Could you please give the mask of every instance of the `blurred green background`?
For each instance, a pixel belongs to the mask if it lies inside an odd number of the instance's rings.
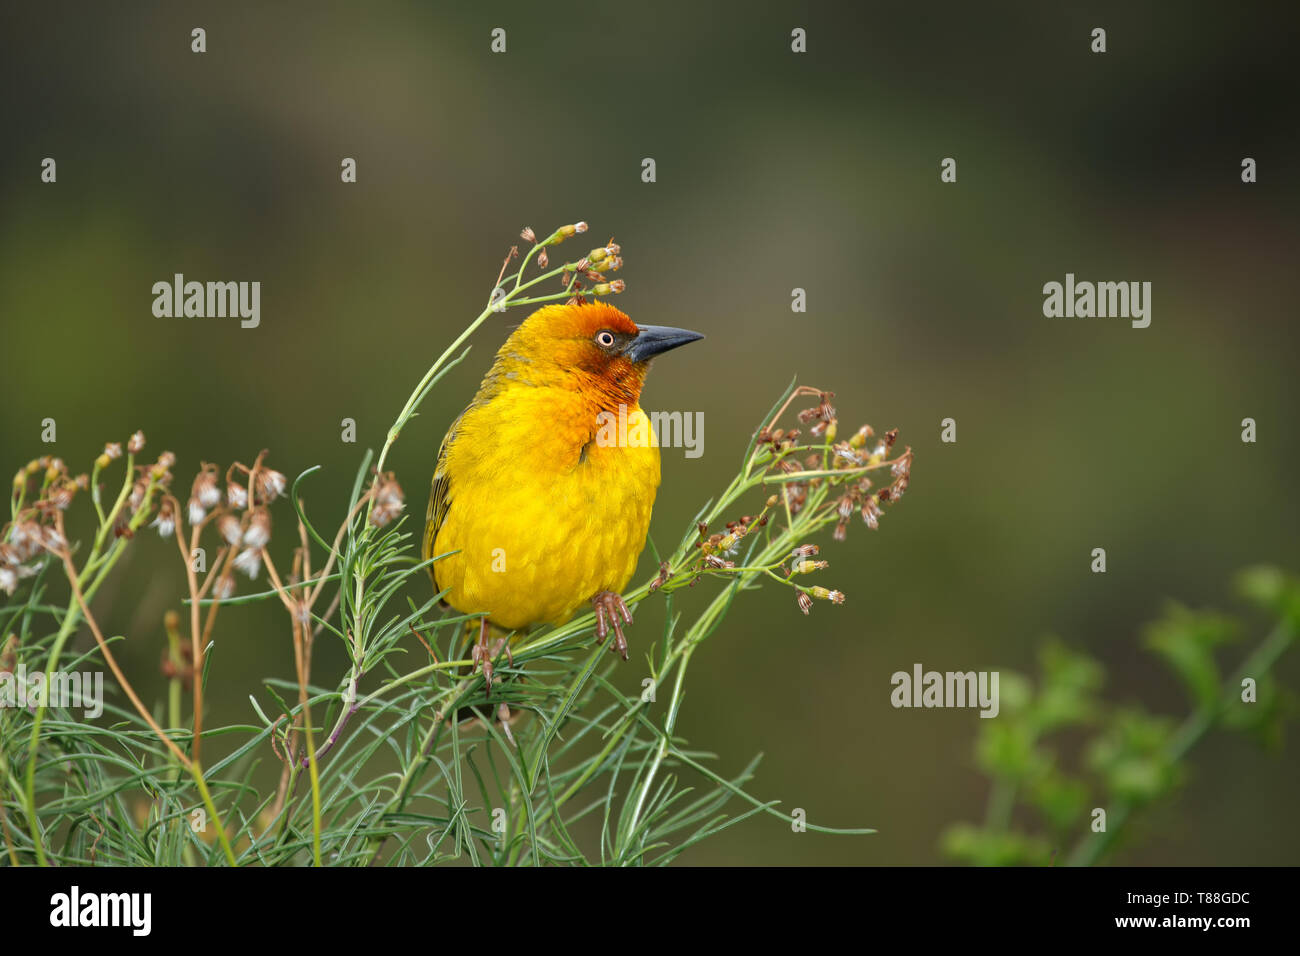
[[[41,452],[41,419],[58,421],[57,453],[84,471],[104,442],[143,428],[151,451],[174,450],[182,488],[200,461],[251,460],[262,447],[289,477],[320,463],[306,500],[321,522],[337,522],[362,446],[378,447],[413,383],[482,305],[517,230],[587,219],[596,243],[612,235],[623,245],[629,291],[615,302],[638,321],[698,328],[709,338],[657,363],[642,401],[646,408],[705,412],[704,457],[668,450],[652,534],[665,547],[733,472],[752,427],[791,378],[836,391],[843,432],[865,420],[917,449],[909,497],[872,533],[856,523],[846,544],[827,545],[825,583],[849,594],[805,618],[783,589],[750,595],[695,660],[680,729],[731,773],[764,751],[753,792],[828,826],[877,826],[877,836],[832,838],[753,818],[683,857],[693,863],[933,863],[946,824],[982,818],[988,786],[972,758],[976,711],[891,709],[889,675],[900,668],[1033,670],[1037,644],[1053,633],[1108,665],[1108,696],[1181,717],[1187,706],[1174,676],[1140,645],[1141,626],[1170,598],[1230,607],[1229,574],[1256,561],[1300,570],[1295,287],[1298,227],[1295,18],[1278,6],[1091,4],[1086,11],[1031,3],[988,9],[767,3],[484,6],[471,12],[416,4],[39,4],[6,6],[0,52],[6,74],[0,177],[0,315],[3,321],[0,446],[7,471]],[[1183,794],[1135,823],[1140,844],[1115,859],[1136,864],[1297,863],[1295,753],[1265,754],[1242,738],[1218,734],[1198,750]],[[163,643],[161,616],[184,592],[173,545],[147,536],[98,598],[107,631],[131,635],[122,660],[147,686]],[[282,609],[269,604],[223,611],[212,665],[210,725],[251,719],[247,697],[263,675],[293,672]],[[437,445],[521,311],[478,332],[471,355],[435,392],[390,459],[420,516]],[[218,319],[154,319],[151,285],[180,271],[192,279],[262,281],[261,328]],[[1048,320],[1041,315],[1043,282],[1079,279],[1152,281],[1153,322],[1143,331],[1117,319]],[[327,685],[345,664],[338,647],[321,644],[314,676]],[[635,628],[648,642],[661,609],[648,603]],[[1091,548],[1107,548],[1109,573],[1089,573]],[[341,158],[357,158],[359,182],[339,183]],[[1107,28],[1109,53],[1089,52],[1092,27]],[[939,161],[957,158],[958,183],[940,184]],[[1240,183],[1242,157],[1259,161],[1259,183]],[[491,28],[507,29],[508,53],[489,52]],[[808,54],[789,52],[794,26],[808,30]],[[791,288],[807,289],[808,313],[790,313]],[[45,156],[58,160],[58,184],[38,180]],[[341,419],[356,419],[359,445],[340,441]],[[1241,419],[1258,421],[1258,443],[1240,442]],[[207,29],[207,53],[189,52],[194,26]],[[958,442],[939,442],[943,418],[957,420]],[[656,159],[658,182],[641,183],[642,158]],[[272,550],[293,545],[283,514]]]

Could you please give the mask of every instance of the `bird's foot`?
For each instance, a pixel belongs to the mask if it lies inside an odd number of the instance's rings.
[[[487,685],[487,692],[490,696],[492,684],[500,678],[494,678],[494,660],[498,659],[504,648],[509,665],[513,666],[513,656],[508,638],[500,638],[489,644],[489,626],[487,618],[481,618],[479,639],[472,649],[471,658],[475,667],[481,669]]]
[[[603,643],[608,634],[611,624],[615,633],[615,639],[611,645],[612,649],[620,653],[624,660],[628,659],[628,645],[622,629],[623,623],[632,623],[633,619],[628,607],[619,595],[611,591],[602,591],[594,596],[591,600],[597,616],[596,639],[598,644]]]

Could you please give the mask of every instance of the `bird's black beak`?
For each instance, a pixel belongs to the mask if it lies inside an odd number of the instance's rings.
[[[638,334],[628,345],[624,354],[634,362],[642,362],[660,354],[683,345],[704,338],[701,333],[677,328],[646,325],[640,325]]]

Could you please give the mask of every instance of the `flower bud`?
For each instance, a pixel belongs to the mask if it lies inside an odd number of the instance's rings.
[[[794,562],[792,574],[802,574],[824,569],[828,566],[828,562],[823,560],[819,561],[804,560]]]
[[[821,600],[829,600],[835,604],[843,604],[845,600],[845,595],[841,592],[837,590],[830,590],[819,586],[816,586],[810,589],[812,597]]]

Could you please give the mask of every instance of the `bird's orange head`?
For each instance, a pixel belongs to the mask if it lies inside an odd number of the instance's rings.
[[[636,404],[651,360],[656,355],[704,337],[699,333],[676,328],[635,324],[624,312],[603,302],[546,306],[531,314],[514,332],[499,351],[492,377],[518,380],[535,385],[555,385],[579,389],[598,398],[602,405]]]

